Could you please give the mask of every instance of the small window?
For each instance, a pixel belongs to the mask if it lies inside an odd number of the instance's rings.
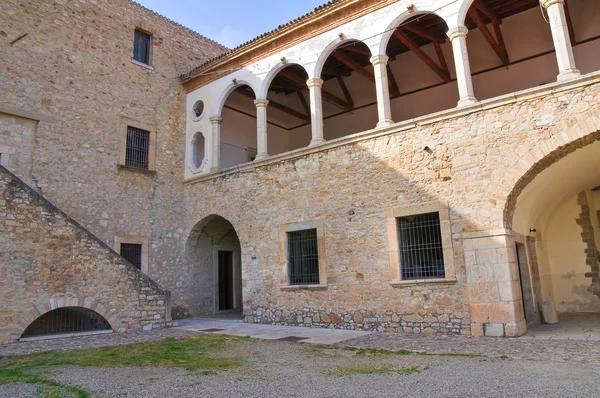
[[[444,278],[445,273],[441,229],[439,213],[435,212],[397,218],[397,230],[401,275],[402,280],[437,278]]]
[[[145,130],[129,126],[127,128],[127,134],[125,158],[125,166],[146,170],[150,169],[149,168],[150,132]]]
[[[152,36],[149,34],[136,29],[134,36],[134,49],[133,58],[134,60],[145,64],[150,65],[150,60],[151,40]]]
[[[121,256],[131,263],[133,265],[140,270],[142,269],[142,244],[120,243],[120,252]]]
[[[319,268],[319,262],[317,238],[317,229],[309,229],[297,231],[287,232],[288,251],[289,285],[308,285],[320,283]]]

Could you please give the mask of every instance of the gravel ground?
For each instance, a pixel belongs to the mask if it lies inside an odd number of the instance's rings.
[[[358,355],[354,352],[341,349],[321,349],[311,346],[273,341],[242,341],[235,348],[237,355],[247,359],[249,365],[239,369],[206,376],[201,373],[162,368],[115,368],[111,369],[69,368],[59,370],[54,374],[57,381],[81,387],[98,397],[222,397],[233,396],[256,397],[338,397],[342,396],[365,397],[417,396],[438,397],[524,396],[531,397],[584,397],[597,396],[600,386],[596,366],[577,362],[572,363],[514,359],[455,357],[411,355]],[[389,370],[389,374],[376,374],[381,368]],[[11,396],[34,396],[19,392],[15,394]],[[375,374],[356,374],[362,372],[372,370]],[[341,376],[337,372],[349,374]]]
[[[98,368],[69,367],[53,369],[48,376],[59,382],[81,387],[96,397],[164,397],[191,396],[208,397],[240,396],[261,398],[278,396],[327,397],[347,396],[360,397],[412,396],[443,397],[466,396],[588,397],[598,395],[600,380],[597,369],[600,362],[600,342],[475,338],[452,336],[418,336],[379,333],[339,343],[337,348],[254,339],[240,341],[221,355],[245,359],[246,366],[210,375],[178,369],[150,367]],[[176,329],[165,330],[13,344],[0,347],[0,356],[44,351],[110,346],[197,334]],[[342,347],[357,347],[435,353],[481,354],[481,358],[437,355],[358,354]],[[39,386],[23,384],[0,385],[0,397],[38,397],[44,392]]]

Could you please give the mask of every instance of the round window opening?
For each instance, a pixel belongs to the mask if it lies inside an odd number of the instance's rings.
[[[200,118],[202,115],[204,111],[204,104],[202,100],[197,100],[193,106],[193,114],[195,118]]]

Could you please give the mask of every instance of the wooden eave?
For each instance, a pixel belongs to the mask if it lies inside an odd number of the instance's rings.
[[[321,12],[301,18],[297,21],[287,25],[237,48],[227,54],[191,71],[188,76],[182,76],[181,80],[188,93],[232,73],[231,71],[248,66],[279,52],[343,25],[351,21],[394,3],[399,0],[342,0],[342,1]],[[219,71],[229,71],[220,73],[213,73]]]

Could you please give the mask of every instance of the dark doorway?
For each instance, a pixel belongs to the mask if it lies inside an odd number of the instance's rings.
[[[524,244],[516,243],[516,248],[517,260],[520,278],[520,282],[523,305],[526,323],[529,325],[536,322],[535,315],[535,309],[532,291],[531,282],[526,252]]]
[[[218,251],[218,275],[219,297],[219,311],[232,310],[235,308],[234,295],[235,290],[234,285],[234,270],[233,251]]]

